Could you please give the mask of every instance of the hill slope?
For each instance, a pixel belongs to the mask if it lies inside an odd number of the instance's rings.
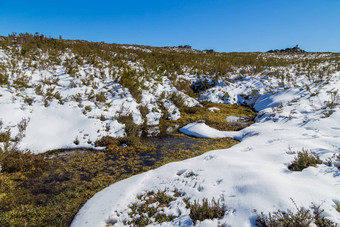
[[[258,110],[256,123],[238,132],[218,131],[201,122],[181,126],[183,133],[206,138],[215,137],[231,137],[241,140],[240,144],[226,150],[212,151],[196,158],[167,165],[117,183],[99,193],[84,206],[73,222],[73,226],[92,226],[135,221],[137,216],[129,215],[131,204],[143,202],[144,195],[152,192],[163,191],[170,196],[178,195],[175,200],[159,214],[174,215],[173,220],[164,219],[163,225],[193,225],[193,220],[187,204],[205,198],[219,200],[223,207],[223,215],[217,219],[197,222],[204,225],[228,224],[232,226],[245,226],[254,225],[256,216],[252,209],[266,212],[289,208],[295,210],[291,198],[299,205],[308,207],[312,201],[321,205],[326,211],[322,214],[334,222],[340,223],[339,214],[334,207],[339,203],[339,159],[340,145],[338,141],[340,72],[340,55],[332,53],[208,53],[190,49],[97,43],[75,40],[59,40],[47,38],[42,35],[14,34],[7,37],[0,37],[0,134],[1,154],[11,147],[41,153],[54,149],[67,148],[95,148],[95,142],[107,137],[138,137],[140,132],[137,128],[150,135],[159,134],[166,125],[164,121],[176,121],[188,115],[194,106],[198,108],[206,103],[241,104]],[[306,149],[313,152],[325,163],[305,169],[301,172],[292,172],[288,168],[298,154]],[[232,124],[240,118],[229,116],[224,123]],[[220,111],[212,104],[211,111]]]

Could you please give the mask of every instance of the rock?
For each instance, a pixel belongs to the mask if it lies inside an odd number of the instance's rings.
[[[212,49],[207,49],[202,51],[204,53],[214,53],[216,52]]]
[[[189,45],[181,45],[179,46],[178,47],[178,48],[183,49],[191,49],[193,48]]]
[[[272,50],[267,51],[267,53],[303,53],[307,52],[301,49],[300,49],[298,45],[296,45],[296,46],[292,48],[288,48],[279,50],[280,49]]]

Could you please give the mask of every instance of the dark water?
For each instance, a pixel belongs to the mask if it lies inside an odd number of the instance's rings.
[[[211,147],[212,149],[216,142],[217,141],[213,139],[195,138],[183,135],[176,135],[178,136],[155,137],[151,137],[143,140],[142,142],[147,144],[155,149],[155,151],[151,153],[139,153],[140,158],[143,162],[143,165],[150,166],[154,165],[156,161],[162,161],[165,157],[174,156],[184,150],[187,151],[197,152],[197,151],[202,149],[202,147],[208,148]],[[226,141],[231,139],[225,139]]]

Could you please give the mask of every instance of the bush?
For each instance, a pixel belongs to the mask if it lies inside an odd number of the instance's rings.
[[[0,132],[0,142],[8,142],[10,139],[10,131],[9,130],[5,132]]]
[[[15,147],[9,147],[7,143],[3,151],[0,147],[0,162],[2,170],[1,171],[10,173],[15,172],[26,172],[28,171],[42,169],[45,165],[46,163],[43,157],[44,156],[32,154],[30,151],[24,152],[21,151]]]
[[[146,116],[149,112],[149,110],[147,106],[145,106],[141,105],[139,108],[141,114],[143,119],[146,119]]]
[[[120,145],[126,144],[127,145],[134,146],[138,146],[141,142],[139,137],[137,136],[124,136],[126,137],[118,138],[118,140]]]
[[[105,121],[106,119],[104,115],[102,113],[99,119],[101,120],[99,121]]]
[[[123,87],[128,88],[129,91],[132,96],[136,101],[138,103],[142,102],[141,101],[141,95],[142,93],[140,89],[140,85],[139,78],[143,75],[139,75],[135,70],[130,70],[128,69],[123,71],[120,79],[119,82]]]
[[[315,166],[318,164],[322,164],[322,162],[317,155],[313,154],[314,153],[309,152],[303,148],[301,152],[298,152],[297,156],[293,162],[288,168],[289,170],[294,171],[301,171],[306,168],[310,166],[316,167]]]
[[[140,126],[139,126],[133,122],[132,115],[131,113],[130,115],[126,116],[119,116],[117,120],[119,122],[123,124],[125,124],[125,130],[126,136],[123,138],[121,138],[119,139],[121,144],[126,143],[124,144],[131,145],[138,145],[140,142],[139,134],[140,128]]]
[[[178,91],[181,91],[190,96],[194,96],[195,95],[194,92],[191,87],[191,81],[189,80],[179,80],[175,81],[174,85]]]
[[[107,101],[106,100],[105,93],[103,92],[101,92],[97,94],[96,97],[96,101],[103,103]]]
[[[129,206],[131,210],[129,214],[131,220],[127,222],[131,226],[145,226],[149,224],[153,224],[152,217],[156,223],[170,222],[178,216],[166,215],[158,211],[165,207],[169,207],[171,202],[175,200],[173,197],[166,195],[165,191],[160,191],[156,192],[152,191],[144,195],[137,196],[139,197],[137,198],[143,202],[138,203],[134,203]],[[152,206],[152,204],[157,204],[156,206]]]
[[[311,226],[312,223],[318,227],[333,227],[338,226],[331,221],[321,216],[324,211],[320,206],[312,203],[311,210],[307,209],[303,207],[298,208],[294,202],[297,210],[296,214],[292,210],[283,211],[279,210],[275,212],[271,213],[269,212],[266,216],[262,211],[260,215],[257,215],[256,226],[261,227],[281,227],[279,226],[288,227],[292,226],[297,227],[306,227]]]
[[[340,203],[339,202],[335,202],[335,207],[338,213],[339,212],[340,214]]]
[[[195,224],[198,220],[202,221],[206,219],[212,219],[216,218],[219,219],[223,217],[224,215],[224,210],[222,204],[221,206],[218,199],[217,203],[213,197],[211,204],[207,199],[203,199],[202,204],[201,204],[195,200],[193,204],[190,204],[190,217],[193,221]]]
[[[176,93],[172,93],[172,96],[171,94],[170,99],[174,104],[177,108],[180,108],[184,106],[185,101],[182,95]]]
[[[8,83],[8,76],[1,73],[0,74],[0,86],[5,85],[9,84]]]
[[[92,110],[91,106],[87,106],[89,105],[85,106],[85,111],[89,112],[93,111]]]
[[[27,96],[24,98],[24,102],[29,105],[31,106],[33,104],[34,98],[28,97]]]
[[[98,147],[107,147],[109,145],[114,144],[118,144],[118,140],[113,137],[109,136],[105,136],[95,142],[95,146]]]

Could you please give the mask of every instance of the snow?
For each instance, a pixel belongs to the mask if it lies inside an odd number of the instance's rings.
[[[310,84],[312,91],[319,91],[319,95],[311,95],[307,91],[292,87],[284,90],[278,87],[263,95],[253,100],[255,109],[259,112],[256,123],[238,132],[227,132],[214,129],[202,122],[194,122],[183,127],[179,130],[187,135],[205,138],[217,138],[228,137],[240,139],[240,143],[228,149],[211,151],[197,157],[179,162],[167,164],[161,167],[116,183],[98,193],[86,203],[76,216],[71,226],[105,226],[105,221],[112,220],[117,221],[117,226],[122,226],[122,222],[127,219],[128,207],[140,194],[150,191],[165,190],[169,193],[175,189],[186,195],[191,201],[216,198],[220,200],[228,210],[222,220],[208,220],[198,223],[198,226],[215,226],[219,224],[231,226],[254,226],[256,217],[254,210],[268,212],[290,209],[296,211],[293,201],[299,206],[309,207],[312,202],[321,204],[321,208],[325,210],[324,216],[335,222],[340,224],[340,215],[335,209],[335,202],[340,200],[340,172],[334,165],[330,166],[323,164],[313,167],[309,167],[300,172],[293,172],[288,170],[288,166],[294,159],[296,152],[303,149],[308,149],[317,154],[322,160],[340,153],[340,142],[339,138],[340,126],[340,111],[338,106],[330,116],[324,115],[326,109],[329,91],[339,88],[339,74],[335,74],[330,83],[319,87]],[[242,88],[236,89],[241,83],[231,84],[225,87],[214,87],[202,95],[210,99],[214,98],[219,102],[218,94],[225,90],[229,91],[230,97],[238,97],[237,93],[250,94],[253,88],[264,91],[267,82],[250,78],[242,82]],[[189,226],[193,225],[188,214],[188,210],[184,210],[181,215],[172,222],[163,224],[160,226]],[[180,201],[176,200],[169,209],[173,212],[184,204]],[[186,177],[189,173],[195,173],[190,177]],[[245,101],[240,99],[234,102]],[[236,120],[232,118],[227,121]]]
[[[220,109],[216,107],[209,107],[211,108],[207,108],[212,112],[218,111],[216,112],[220,111]]]
[[[241,119],[239,116],[235,116],[231,115],[226,117],[226,121],[231,123],[236,122]]]
[[[220,131],[210,127],[204,123],[200,122],[195,122],[187,125],[181,128],[179,131],[187,135],[202,138],[225,138],[227,137],[232,138],[239,139],[244,136],[243,131],[233,131],[227,132],[229,131]]]
[[[26,130],[26,137],[24,137],[20,145],[21,147],[25,148],[29,147],[33,150],[38,151],[43,151],[62,148],[63,147],[77,147],[73,142],[77,137],[79,141],[79,146],[84,147],[88,147],[87,140],[96,139],[97,131],[101,129],[101,125],[94,119],[88,119],[82,114],[78,108],[63,105],[58,107],[52,106],[46,108],[39,106],[35,107],[35,111],[30,116],[30,122]],[[115,130],[122,129],[123,125],[115,124]],[[68,144],[64,144],[67,140]]]

